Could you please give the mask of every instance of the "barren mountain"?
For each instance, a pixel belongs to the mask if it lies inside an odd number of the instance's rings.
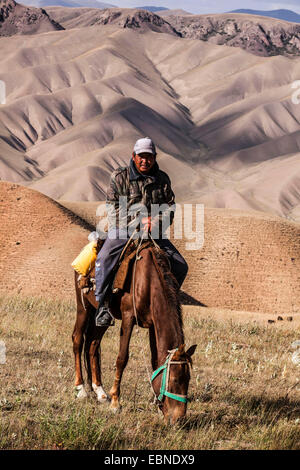
[[[186,38],[198,39],[220,45],[224,45],[238,47],[259,56],[288,55],[300,55],[300,25],[267,17],[234,13],[226,14],[198,15],[188,16],[168,15],[164,14],[163,17],[179,32]]]
[[[164,7],[150,6],[137,6],[139,7],[135,7],[139,9],[146,10],[160,14],[159,13],[160,11],[164,11],[168,8]]]
[[[159,15],[163,17],[170,16],[184,16],[193,15],[193,14],[182,9],[176,9],[168,10],[166,9],[159,12]]]
[[[31,190],[15,184],[0,182],[0,243],[1,247],[0,262],[0,289],[2,293],[12,293],[24,295],[32,294],[36,296],[67,297],[74,296],[73,269],[70,264],[87,242],[87,235],[89,228],[88,224],[54,201],[36,191]]]
[[[21,183],[34,188],[55,199],[91,201],[103,200],[111,172],[116,166],[128,164],[134,143],[138,137],[149,135],[157,144],[159,166],[169,173],[178,201],[193,201],[213,207],[260,210],[299,220],[300,204],[299,128],[300,108],[291,98],[296,91],[291,85],[300,77],[300,60],[280,56],[260,57],[239,49],[197,40],[180,38],[176,34],[158,33],[149,29],[140,34],[138,29],[127,28],[112,23],[48,32],[24,37],[18,35],[0,40],[0,79],[6,82],[6,104],[0,106],[0,179]],[[59,8],[60,16],[73,10]],[[128,16],[127,9],[115,22]]]
[[[70,0],[23,0],[22,4],[26,5],[38,7],[46,7],[56,5],[54,6],[69,7],[73,8],[76,7],[85,7],[102,9],[115,7],[116,5],[111,4],[102,2],[98,2],[97,0],[80,0],[76,1]]]
[[[74,8],[70,9],[66,8],[52,6],[54,7],[47,7],[47,10],[50,16],[63,25],[65,29],[86,27],[96,25],[102,26],[109,25],[114,25],[120,28],[125,28],[134,29],[140,32],[150,30],[163,33],[167,33],[178,36],[182,36],[171,25],[157,14],[149,11],[137,9],[127,9],[109,8],[102,10],[91,8]]]
[[[300,233],[299,224],[288,222],[277,217],[253,212],[216,209],[205,209],[205,238],[203,247],[195,252],[186,249],[187,239],[173,241],[189,262],[190,269],[188,277],[183,285],[183,291],[206,306],[283,314],[299,312],[300,302],[299,268]],[[49,198],[36,191],[15,184],[0,182],[0,292],[40,296],[46,295],[50,298],[67,298],[74,299],[74,276],[71,263],[88,241],[87,237],[91,229],[83,220]]]
[[[282,20],[291,22],[300,23],[300,15],[298,14],[293,11],[285,9],[281,9],[268,11],[259,10],[243,9],[238,9],[228,12],[229,13],[239,13],[255,15],[261,16],[265,16]]]
[[[45,10],[33,7],[26,7],[17,3],[13,0],[0,0],[0,36],[11,36],[17,34],[35,34],[49,31],[62,30],[62,26],[51,18]]]

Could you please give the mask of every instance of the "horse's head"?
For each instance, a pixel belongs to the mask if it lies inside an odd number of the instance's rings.
[[[180,345],[178,349],[171,351],[164,364],[164,365],[155,371],[152,377],[153,381],[161,375],[161,380],[157,380],[153,385],[155,391],[159,402],[159,406],[167,423],[173,424],[179,419],[184,417],[186,413],[187,403],[187,396],[190,377],[190,373],[189,369],[192,365],[192,361],[191,357],[194,353],[197,345],[193,345],[185,352],[185,345]]]

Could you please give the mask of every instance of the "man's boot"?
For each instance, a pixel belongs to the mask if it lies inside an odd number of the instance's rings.
[[[98,308],[97,308],[95,316],[95,322],[96,326],[105,327],[113,326],[115,324],[115,320],[112,314],[108,305],[101,305],[99,301],[99,303]]]

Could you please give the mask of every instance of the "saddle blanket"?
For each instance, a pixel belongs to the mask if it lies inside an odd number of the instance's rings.
[[[137,249],[137,245],[136,241],[132,241],[127,247],[125,251],[117,263],[116,267],[114,269],[115,274],[113,279],[112,286],[112,292],[115,293],[119,291],[124,289],[125,284],[129,270],[129,269],[136,254]],[[89,273],[84,276],[80,275],[78,279],[79,286],[85,294],[91,290],[95,290],[95,266],[93,266]],[[140,251],[152,245],[152,241],[148,240],[141,244]]]

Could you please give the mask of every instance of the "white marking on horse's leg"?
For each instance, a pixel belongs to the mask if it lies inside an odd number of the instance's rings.
[[[75,390],[76,398],[79,399],[83,399],[87,397],[88,395],[83,384],[80,385],[76,386],[75,385]]]
[[[93,389],[97,396],[97,400],[102,403],[108,401],[108,397],[103,388],[101,387],[103,386],[99,386],[93,383],[92,386]]]
[[[114,407],[110,406],[109,409],[113,414],[116,414],[121,412],[121,408],[120,406],[116,407]]]

